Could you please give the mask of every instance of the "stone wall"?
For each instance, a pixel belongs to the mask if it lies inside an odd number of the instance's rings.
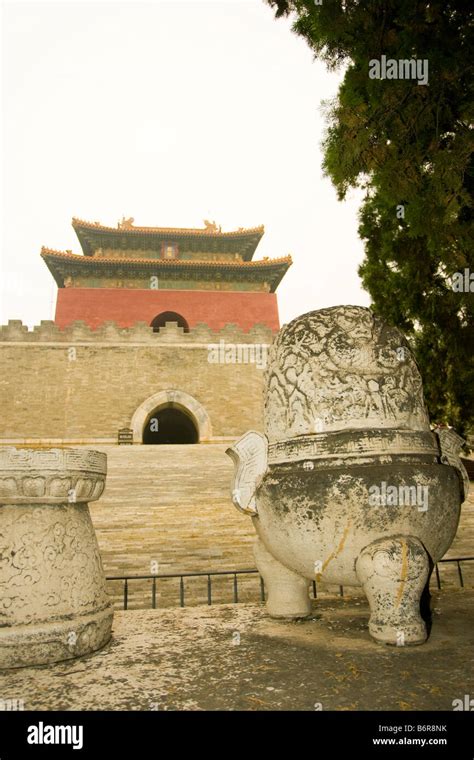
[[[174,323],[156,333],[144,323],[138,323],[131,328],[119,328],[115,323],[106,323],[94,331],[79,321],[63,330],[52,322],[43,322],[31,332],[18,320],[0,328],[0,356],[2,371],[0,378],[0,401],[2,412],[0,423],[0,442],[5,443],[51,444],[104,443],[116,442],[118,428],[131,426],[132,416],[150,397],[164,391],[174,390],[191,397],[205,412],[210,422],[210,441],[233,440],[248,429],[262,427],[262,403],[263,371],[253,362],[241,363],[209,362],[209,345],[235,346],[256,344],[262,354],[272,339],[272,331],[259,324],[246,333],[231,324],[216,332],[202,324],[186,333]]]

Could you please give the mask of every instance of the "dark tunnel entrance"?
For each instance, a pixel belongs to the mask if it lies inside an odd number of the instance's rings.
[[[150,414],[145,424],[143,431],[143,444],[155,445],[160,444],[195,444],[199,442],[198,430],[191,417],[176,407],[166,407]]]

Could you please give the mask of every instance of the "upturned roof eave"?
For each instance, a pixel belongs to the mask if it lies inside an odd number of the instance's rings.
[[[144,244],[151,239],[162,241],[185,240],[220,241],[224,242],[235,241],[247,242],[247,250],[242,253],[245,260],[251,260],[264,233],[264,226],[226,232],[210,231],[205,229],[185,228],[132,227],[126,228],[114,228],[78,219],[74,217],[72,223],[82,249],[85,256],[93,256],[94,247],[91,243],[91,238],[97,240],[97,247],[101,247],[100,242],[118,236],[123,239],[137,240],[143,238]]]
[[[86,270],[107,268],[153,269],[157,271],[169,271],[178,270],[184,274],[186,270],[195,272],[199,269],[221,271],[232,273],[250,273],[256,275],[266,275],[271,287],[271,293],[275,291],[292,262],[291,256],[283,257],[279,259],[269,259],[257,261],[231,262],[214,261],[200,262],[189,260],[138,259],[115,259],[103,257],[87,257],[67,252],[62,252],[42,247],[41,256],[59,287],[64,287],[64,269],[68,264]]]

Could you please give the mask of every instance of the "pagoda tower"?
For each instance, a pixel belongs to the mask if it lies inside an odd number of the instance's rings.
[[[276,289],[291,264],[291,256],[275,259],[252,260],[264,232],[263,226],[224,233],[215,223],[206,221],[203,229],[135,227],[133,218],[123,220],[114,228],[73,218],[72,223],[82,249],[82,255],[42,248],[41,255],[58,285],[55,322],[62,329],[79,319],[94,329],[111,320],[121,327],[129,327],[138,321],[145,322],[158,331],[167,322],[176,322],[187,331],[199,323],[206,323],[212,330],[219,330],[231,322],[246,331],[257,324],[262,324],[274,331],[279,330],[279,322]]]

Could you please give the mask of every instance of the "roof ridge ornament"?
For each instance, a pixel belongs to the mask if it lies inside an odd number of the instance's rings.
[[[93,222],[84,220],[77,217],[72,217],[72,225],[77,230],[87,230],[103,232],[113,232],[119,230],[126,230],[133,231],[136,235],[145,234],[149,234],[153,235],[157,234],[187,236],[194,235],[199,236],[209,232],[214,234],[219,233],[227,237],[232,237],[236,235],[264,235],[265,228],[263,224],[255,227],[250,228],[240,227],[236,230],[232,230],[225,232],[222,231],[222,227],[214,221],[205,220],[205,228],[189,228],[147,227],[135,226],[133,216],[128,219],[124,217],[118,222],[116,227],[104,226],[98,221]]]
[[[117,228],[120,229],[132,229],[133,227],[134,221],[135,221],[133,217],[126,218],[123,214],[121,219],[117,224]]]
[[[222,231],[222,227],[217,225],[215,221],[210,221],[206,219],[202,220],[204,221],[205,231],[212,234],[213,233],[221,233]]]

